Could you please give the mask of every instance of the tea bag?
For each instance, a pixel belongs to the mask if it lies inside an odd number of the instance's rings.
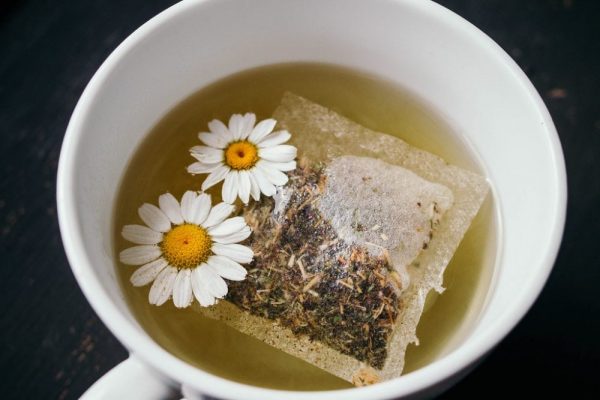
[[[448,164],[439,157],[411,146],[395,137],[367,129],[330,110],[288,92],[273,115],[280,127],[292,132],[292,142],[299,150],[300,158],[297,169],[289,174],[290,180],[272,199],[266,198],[245,208],[243,214],[254,233],[248,240],[256,259],[249,265],[247,280],[232,283],[225,300],[213,307],[197,310],[359,386],[393,378],[401,375],[407,345],[412,342],[418,343],[415,332],[428,293],[432,290],[442,293],[443,273],[486,195],[489,188],[484,177]]]

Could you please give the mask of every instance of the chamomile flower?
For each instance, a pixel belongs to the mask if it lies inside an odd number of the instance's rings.
[[[250,236],[251,231],[242,217],[228,218],[235,206],[223,202],[212,207],[210,195],[187,191],[179,203],[173,195],[166,193],[159,197],[159,207],[146,203],[139,208],[138,213],[145,225],[125,225],[122,230],[122,237],[137,245],[126,249],[120,253],[120,261],[129,265],[142,265],[131,276],[130,281],[135,286],[143,286],[153,282],[149,294],[149,302],[154,305],[163,305],[171,296],[175,307],[184,308],[190,305],[195,297],[201,306],[210,306],[227,294],[228,288],[225,280],[242,281],[248,272],[239,263],[250,263],[254,254],[249,247],[237,244]]]
[[[228,126],[216,119],[207,124],[210,132],[203,132],[198,135],[204,146],[195,146],[190,149],[191,155],[199,161],[188,166],[188,172],[192,174],[208,174],[201,187],[203,191],[224,180],[221,194],[224,201],[231,204],[239,197],[245,205],[251,197],[258,201],[261,193],[266,196],[274,196],[277,187],[285,185],[289,179],[284,172],[295,170],[297,149],[293,146],[282,144],[289,140],[291,136],[287,130],[272,132],[277,122],[273,119],[266,119],[255,125],[256,117],[252,112],[244,115],[235,114],[230,117]]]

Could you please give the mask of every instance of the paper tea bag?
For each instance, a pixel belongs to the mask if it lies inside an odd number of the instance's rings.
[[[249,265],[246,281],[230,283],[228,296],[216,306],[197,310],[359,386],[394,378],[402,373],[407,344],[417,341],[415,333],[428,291],[442,292],[443,273],[486,195],[489,187],[483,177],[446,163],[441,158],[411,146],[395,137],[367,129],[330,110],[288,92],[274,114],[280,128],[289,130],[300,157],[297,169],[289,174],[290,180],[272,199],[264,198],[245,208],[243,214],[254,233],[247,241],[254,251],[256,259]]]

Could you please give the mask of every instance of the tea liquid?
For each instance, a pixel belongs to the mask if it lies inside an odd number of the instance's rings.
[[[171,301],[159,307],[148,304],[149,287],[135,288],[128,281],[135,268],[118,263],[118,253],[131,245],[119,235],[124,224],[139,223],[136,210],[144,202],[157,204],[158,196],[168,190],[178,198],[187,190],[199,190],[204,176],[190,176],[185,168],[194,161],[187,150],[198,143],[197,132],[208,130],[207,123],[215,117],[226,122],[232,113],[255,112],[258,120],[270,117],[285,91],[290,91],[323,105],[371,129],[397,136],[411,144],[440,156],[448,162],[483,175],[482,169],[474,155],[438,113],[416,96],[389,82],[367,74],[330,65],[298,63],[267,66],[239,73],[207,86],[184,100],[161,119],[135,153],[123,177],[115,206],[114,226],[115,268],[128,304],[141,325],[155,341],[177,357],[208,372],[242,383],[286,390],[320,390],[348,388],[350,384],[318,368],[227,327],[223,323],[205,318],[190,309],[176,310]],[[451,350],[463,340],[481,312],[492,277],[497,245],[497,227],[493,203],[489,195],[444,274],[445,292],[441,295],[431,293],[417,330],[420,346],[409,345],[404,373],[421,368]],[[210,191],[214,204],[220,200],[220,184]]]

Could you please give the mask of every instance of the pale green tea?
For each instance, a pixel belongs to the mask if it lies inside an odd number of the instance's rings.
[[[199,190],[203,176],[192,176],[185,171],[192,160],[187,150],[198,143],[197,132],[207,130],[207,122],[214,118],[225,120],[233,113],[255,112],[259,120],[270,117],[286,91],[290,91],[326,106],[368,128],[398,136],[413,145],[438,155],[450,163],[484,175],[482,169],[473,155],[436,113],[413,95],[387,82],[368,75],[334,66],[310,64],[287,64],[259,68],[232,76],[206,87],[185,100],[163,118],[136,152],[123,178],[115,208],[114,230],[116,254],[129,245],[120,235],[121,226],[136,222],[138,208],[143,202],[156,203],[159,195],[168,191],[179,198],[185,190]],[[254,385],[291,390],[321,390],[352,387],[348,383],[320,369],[211,319],[205,318],[190,308],[177,310],[170,301],[158,308],[147,303],[149,287],[135,288],[128,281],[135,268],[117,262],[117,273],[128,301],[139,322],[160,345],[182,359],[207,371],[229,379]],[[445,293],[430,296],[417,330],[420,346],[409,346],[404,373],[418,369],[439,357],[461,341],[480,313],[491,280],[496,250],[496,224],[493,204],[489,195],[444,274]],[[220,197],[220,185],[209,190],[214,204]]]

